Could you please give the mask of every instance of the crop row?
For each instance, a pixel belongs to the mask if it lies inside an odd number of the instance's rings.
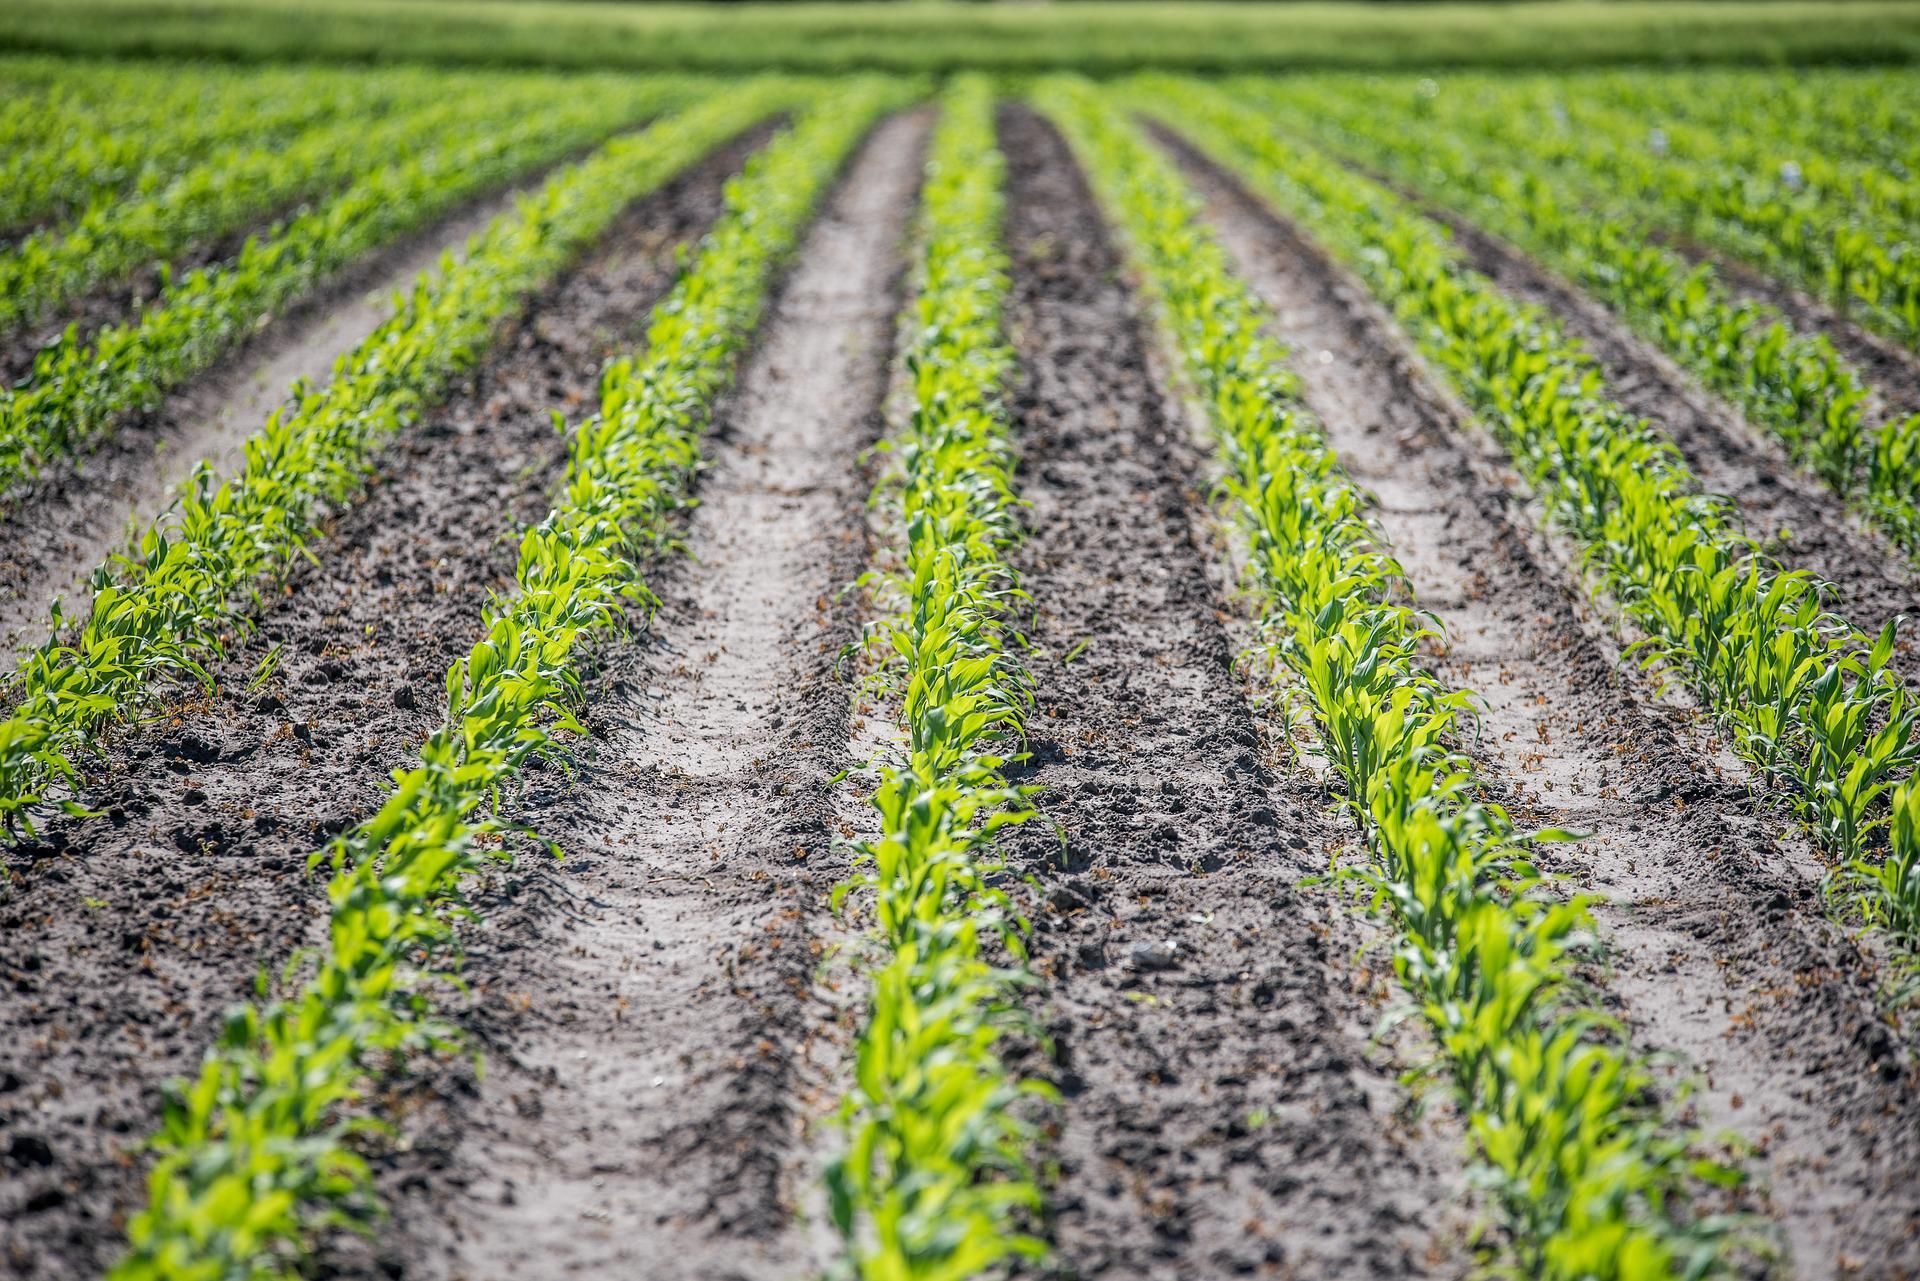
[[[74,223],[55,226],[29,236],[0,257],[0,336],[38,322],[87,292],[116,283],[145,263],[166,263],[196,247],[214,243],[379,166],[431,148],[448,129],[486,112],[497,121],[539,108],[553,98],[549,84],[478,86],[389,115],[378,108],[348,114],[286,139],[256,137],[220,150],[154,193],[96,204]]]
[[[1883,218],[1835,205],[1805,187],[1803,179],[1743,172],[1733,166],[1669,157],[1640,120],[1620,113],[1559,125],[1522,89],[1484,81],[1471,92],[1440,92],[1424,99],[1431,123],[1482,133],[1525,164],[1561,172],[1587,190],[1626,203],[1646,221],[1773,272],[1824,297],[1868,326],[1910,346],[1920,345],[1920,252],[1913,242],[1910,217],[1896,211]]]
[[[1782,194],[1835,223],[1854,217],[1864,225],[1892,229],[1911,217],[1920,193],[1898,159],[1890,166],[1826,152],[1823,134],[1780,119],[1754,99],[1760,76],[1750,76],[1747,101],[1726,94],[1713,101],[1696,101],[1691,93],[1667,95],[1673,105],[1665,107],[1642,101],[1629,89],[1619,92],[1616,77],[1598,76],[1565,86],[1530,76],[1499,82],[1471,76],[1437,82],[1437,94],[1467,98],[1480,108],[1501,99],[1511,108],[1536,113],[1549,130],[1571,137],[1590,135],[1635,141],[1656,159],[1687,166],[1716,185],[1742,185],[1761,195]]]
[[[1398,929],[1395,970],[1432,1032],[1527,1275],[1567,1279],[1669,1276],[1699,1268],[1714,1250],[1715,1236],[1677,1218],[1687,1180],[1686,1141],[1663,1133],[1648,1069],[1627,1045],[1624,1029],[1583,997],[1573,975],[1595,930],[1586,898],[1553,893],[1533,862],[1533,848],[1567,833],[1518,831],[1503,810],[1483,799],[1474,763],[1451,745],[1463,735],[1472,695],[1443,685],[1419,665],[1418,651],[1436,633],[1412,606],[1402,570],[1365,514],[1370,498],[1351,481],[1298,398],[1285,349],[1263,330],[1272,318],[1235,277],[1184,181],[1113,104],[1084,83],[1054,81],[1039,90],[1123,229],[1188,383],[1204,407],[1225,466],[1224,492],[1246,545],[1264,643],[1311,702],[1342,806],[1362,824],[1373,857],[1356,875]]]
[[[1020,534],[1010,480],[1014,461],[1002,397],[1011,359],[1002,326],[1008,267],[1000,239],[1004,161],[994,146],[993,91],[985,79],[961,77],[946,92],[926,171],[921,274],[904,365],[912,396],[910,416],[890,445],[891,465],[874,493],[886,527],[884,559],[866,581],[889,610],[868,632],[885,696],[896,703],[903,743],[878,764],[879,833],[858,846],[860,872],[837,893],[858,889],[876,917],[885,956],[872,966],[870,1006],[855,1048],[853,1085],[842,1107],[848,1149],[828,1170],[833,1215],[868,1281],[961,1281],[987,1274],[1012,1255],[1039,1256],[1044,1246],[1022,1231],[1016,1216],[1040,1208],[1027,1150],[1033,1135],[1016,1106],[1041,1086],[1014,1081],[996,1053],[996,1041],[1022,1018],[1014,994],[1023,974],[989,955],[996,945],[1017,963],[1024,955],[1024,927],[1000,881],[995,836],[1032,812],[1002,770],[1018,749],[1031,698],[1027,675],[1010,649],[1005,613],[1021,594],[1004,554]]]
[[[643,355],[617,362],[605,373],[600,411],[573,433],[560,506],[522,538],[516,592],[488,609],[479,643],[447,673],[447,719],[422,748],[418,766],[399,772],[381,811],[314,858],[331,864],[329,936],[314,973],[288,997],[234,1011],[196,1081],[183,1085],[159,1135],[149,1205],[130,1225],[131,1251],[111,1274],[118,1281],[196,1276],[286,1277],[311,1233],[336,1225],[364,1225],[373,1209],[370,1175],[353,1137],[379,1124],[353,1113],[366,1081],[393,1055],[422,1046],[449,1047],[456,1032],[431,1011],[429,993],[455,962],[464,885],[519,834],[492,806],[529,758],[560,749],[563,735],[580,732],[578,651],[654,603],[640,576],[641,560],[670,541],[672,514],[684,504],[706,422],[761,314],[770,283],[845,155],[879,113],[901,97],[898,84],[858,79],[844,84],[754,158],[728,189],[726,210],[681,281],[652,314]],[[630,145],[585,168],[579,185],[615,207],[662,173],[656,147]],[[707,108],[708,123],[749,121],[793,91],[762,84]]]
[[[9,59],[0,68],[27,83],[0,108],[0,236],[60,219],[78,217],[97,205],[118,198],[145,199],[221,145],[241,141],[255,147],[285,139],[307,128],[334,120],[422,106],[454,86],[464,93],[475,86],[476,77],[455,73],[390,69],[374,72],[319,68],[275,68],[240,74],[199,68],[189,75],[154,66],[58,63],[45,68]]]
[[[1708,130],[1751,137],[1758,145],[1776,149],[1773,158],[1795,164],[1811,176],[1814,166],[1827,160],[1848,160],[1894,171],[1885,178],[1910,180],[1920,173],[1920,145],[1905,124],[1920,108],[1920,95],[1908,70],[1855,68],[1842,71],[1806,71],[1787,77],[1772,71],[1616,71],[1568,79],[1564,86],[1572,102],[1590,100],[1638,113],[1654,128],[1663,128],[1667,119],[1683,120]],[[1754,163],[1754,172],[1779,172],[1778,165]]]
[[[1798,332],[1773,308],[1738,296],[1723,283],[1711,264],[1695,264],[1657,243],[1629,208],[1566,191],[1551,172],[1513,166],[1504,146],[1437,126],[1412,109],[1403,96],[1350,83],[1327,84],[1301,80],[1244,87],[1251,100],[1267,105],[1281,126],[1303,133],[1413,186],[1536,255],[1609,304],[1708,386],[1740,407],[1748,421],[1782,441],[1793,459],[1851,502],[1910,554],[1920,555],[1920,414],[1873,426],[1871,398],[1859,375],[1823,335]]]
[[[1868,639],[1824,608],[1824,587],[1803,571],[1779,568],[1752,546],[1727,501],[1704,494],[1671,443],[1612,401],[1590,357],[1545,315],[1513,302],[1461,261],[1443,230],[1390,192],[1325,155],[1276,132],[1266,117],[1210,87],[1166,81],[1143,84],[1139,97],[1350,265],[1411,331],[1420,347],[1476,409],[1643,638],[1634,646],[1649,663],[1683,676],[1766,784],[1784,794],[1834,865],[1828,884],[1851,902],[1868,924],[1885,927],[1908,965],[1914,961],[1920,887],[1904,828],[1892,816],[1911,807],[1911,776],[1920,751],[1920,715],[1890,664],[1895,625]]]
[[[52,798],[70,806],[80,758],[101,731],[147,710],[159,681],[208,679],[204,663],[222,652],[264,586],[299,558],[326,511],[358,490],[377,450],[419,416],[458,371],[470,365],[508,316],[607,227],[626,205],[805,92],[793,81],[748,81],[633,136],[614,140],[584,162],[568,168],[474,239],[468,257],[436,278],[425,275],[390,319],[340,362],[325,389],[304,391],[247,441],[241,473],[223,480],[202,463],[175,510],[150,527],[133,550],[95,571],[91,607],[71,641],[57,618],[54,637],[28,657],[12,681],[16,709],[0,726],[0,812],[11,827],[31,822],[31,808]]]
[[[150,408],[167,392],[232,350],[266,318],[370,251],[425,226],[482,192],[554,161],[636,120],[685,101],[697,86],[685,81],[662,78],[608,83],[553,99],[539,86],[455,102],[405,122],[406,143],[337,195],[263,236],[250,239],[232,260],[184,275],[136,318],[84,336],[72,329],[38,353],[29,378],[0,396],[0,494],[6,494],[38,474],[49,461],[105,437],[128,412]]]

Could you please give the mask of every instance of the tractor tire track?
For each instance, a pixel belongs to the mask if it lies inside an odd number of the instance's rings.
[[[0,978],[11,990],[0,1008],[0,1155],[0,1211],[8,1223],[0,1275],[54,1279],[98,1275],[120,1243],[122,1219],[143,1195],[142,1162],[122,1155],[155,1128],[164,1080],[193,1070],[228,1004],[250,996],[255,975],[312,941],[325,916],[324,880],[306,875],[305,856],[380,803],[390,769],[405,764],[440,717],[444,670],[472,642],[488,593],[511,582],[518,547],[506,535],[547,511],[564,452],[548,413],[593,399],[603,357],[623,346],[673,278],[675,247],[699,235],[719,212],[722,185],[752,147],[741,139],[631,209],[587,259],[537,300],[500,339],[465,389],[387,452],[366,498],[344,515],[282,597],[269,601],[258,631],[214,670],[219,687],[116,742],[92,801],[104,816],[54,825],[40,842],[7,851],[0,888]],[[264,659],[279,662],[259,689],[249,688]]]
[[[1623,671],[1619,652],[1577,592],[1577,579],[1533,530],[1517,497],[1502,483],[1495,448],[1425,373],[1390,318],[1304,237],[1187,148],[1170,144],[1209,200],[1209,216],[1243,276],[1276,312],[1276,334],[1293,349],[1304,396],[1352,475],[1382,498],[1374,516],[1410,575],[1418,601],[1446,622],[1449,643],[1429,661],[1447,685],[1475,689],[1486,702],[1469,748],[1486,767],[1490,785],[1523,823],[1592,830],[1593,837],[1554,856],[1576,886],[1608,896],[1596,913],[1611,946],[1604,995],[1630,1023],[1640,1049],[1684,1054],[1670,1079],[1695,1078],[1694,1112],[1708,1132],[1734,1131],[1755,1145],[1763,1208],[1781,1227],[1798,1277],[1903,1276],[1920,1267],[1920,1214],[1908,1193],[1920,1175],[1920,1095],[1889,1028],[1876,1016],[1873,969],[1826,916],[1803,854],[1778,842],[1783,821],[1752,793],[1751,779],[1719,770],[1684,719]]]
[[[1324,868],[1337,837],[1314,788],[1279,783],[1259,761],[1259,735],[1232,668],[1232,652],[1193,523],[1192,468],[1152,381],[1138,317],[1096,207],[1061,138],[1028,110],[1007,110],[1001,122],[1010,171],[1009,239],[1015,263],[1010,319],[1022,381],[1014,403],[1031,537],[1014,560],[1035,603],[1031,759],[1017,780],[1040,786],[1040,817],[1009,841],[1017,864],[1047,887],[1032,939],[1064,1103],[1057,1111],[1059,1183],[1048,1190],[1061,1265],[1074,1277],[1141,1281],[1248,1273],[1323,1278],[1428,1276],[1437,1175],[1427,1141],[1402,1127],[1392,1077],[1367,1061],[1368,1009],[1343,943],[1344,910],[1332,895],[1303,895],[1295,883]]]
[[[573,783],[555,779],[520,815],[569,851],[557,867],[532,856],[497,885],[467,971],[479,998],[470,1020],[490,1060],[484,1081],[450,1071],[409,1153],[384,1174],[398,1227],[376,1261],[390,1276],[477,1278],[511,1274],[787,1279],[820,1267],[828,1244],[819,1225],[795,1225],[818,1169],[807,1168],[809,1107],[798,1098],[821,1072],[819,1034],[834,1014],[811,988],[828,936],[827,895],[846,870],[835,858],[835,776],[846,768],[852,688],[839,659],[858,631],[857,602],[840,594],[867,562],[864,450],[878,438],[928,115],[891,119],[868,140],[803,247],[735,394],[717,419],[683,557],[664,567],[654,585],[665,603],[646,641],[611,654],[590,695],[595,745]]]

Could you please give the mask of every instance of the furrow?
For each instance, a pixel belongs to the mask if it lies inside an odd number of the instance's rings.
[[[1032,938],[1062,1089],[1052,1227],[1062,1264],[1078,1277],[1138,1280],[1266,1272],[1334,1278],[1426,1275],[1438,1180],[1425,1138],[1404,1128],[1391,1076],[1368,1060],[1366,977],[1354,969],[1339,905],[1295,888],[1301,877],[1323,870],[1335,837],[1311,788],[1279,782],[1266,770],[1192,523],[1191,463],[1149,377],[1139,323],[1097,211],[1062,140],[1029,110],[1013,109],[1001,121],[1010,168],[1009,240],[1015,263],[1010,321],[1022,383],[1014,404],[1031,538],[1014,560],[1035,605],[1030,764],[1014,780],[1039,786],[1039,816],[1010,840],[1019,866],[1039,878],[1049,897]]]
[[[1225,175],[1162,134],[1209,202],[1209,218],[1246,280],[1276,313],[1275,334],[1292,348],[1303,397],[1355,480],[1384,497],[1372,514],[1408,573],[1419,604],[1442,617],[1449,640],[1427,663],[1449,687],[1476,689],[1485,701],[1468,745],[1489,766],[1488,781],[1523,822],[1592,831],[1552,860],[1573,886],[1606,895],[1593,912],[1607,934],[1608,967],[1596,976],[1642,1046],[1684,1056],[1663,1067],[1668,1087],[1693,1086],[1692,1109],[1708,1132],[1730,1131],[1754,1146],[1764,1212],[1779,1223],[1798,1277],[1843,1276],[1843,1259],[1872,1260],[1875,1275],[1909,1269],[1920,1220],[1904,1191],[1920,1173],[1920,1115],[1874,1008],[1872,970],[1824,917],[1803,853],[1780,843],[1777,820],[1749,798],[1745,772],[1722,773],[1688,724],[1622,671],[1620,655],[1577,595],[1577,579],[1536,531],[1462,409],[1434,385],[1386,315],[1339,268]],[[1885,1070],[1861,1073],[1862,1059]]]
[[[1700,388],[1671,359],[1638,336],[1607,308],[1505,243],[1444,210],[1426,210],[1452,232],[1467,265],[1489,277],[1504,293],[1549,312],[1567,335],[1583,343],[1602,369],[1610,395],[1633,414],[1653,421],[1673,441],[1706,491],[1732,498],[1753,535],[1772,541],[1781,560],[1807,569],[1840,589],[1834,608],[1863,630],[1875,634],[1892,618],[1920,613],[1920,574],[1901,553],[1848,515],[1842,502],[1789,462],[1780,448],[1748,427],[1735,409]],[[1920,644],[1910,630],[1900,646],[1909,682],[1920,681]]]
[[[261,632],[216,669],[217,695],[118,744],[101,793],[102,818],[54,827],[41,843],[8,854],[11,885],[0,918],[9,943],[3,977],[17,989],[0,1025],[0,1079],[20,1082],[0,1099],[0,1145],[35,1136],[53,1155],[47,1167],[5,1186],[11,1268],[45,1279],[98,1275],[120,1235],[111,1228],[139,1198],[142,1165],[117,1159],[155,1126],[161,1081],[190,1070],[229,1004],[247,995],[261,961],[321,941],[325,886],[305,873],[305,854],[376,807],[384,779],[440,720],[442,675],[490,594],[512,580],[514,545],[504,536],[544,513],[564,450],[548,412],[592,400],[602,359],[622,346],[673,279],[676,250],[701,234],[719,212],[722,185],[752,147],[746,139],[728,146],[630,210],[591,257],[530,306],[457,396],[387,454],[368,498],[345,515],[264,619]],[[256,689],[252,679],[265,661],[273,674]]]
[[[243,463],[243,445],[273,411],[288,402],[297,379],[316,389],[326,386],[340,358],[347,356],[393,314],[395,302],[421,278],[433,279],[442,262],[464,260],[470,241],[525,193],[538,189],[548,175],[541,174],[486,198],[424,233],[363,259],[344,278],[268,322],[222,369],[191,382],[152,411],[126,424],[96,450],[56,465],[31,497],[0,513],[0,648],[10,668],[43,640],[55,598],[75,607],[86,600],[89,575],[146,528],[202,460],[220,474],[234,474]]]
[[[1460,262],[1446,231],[1379,186],[1316,151],[1296,146],[1204,85],[1165,86],[1147,100],[1178,117],[1200,146],[1306,225],[1393,307],[1424,353],[1471,402],[1549,510],[1555,526],[1579,543],[1594,582],[1646,636],[1634,646],[1646,663],[1683,679],[1706,703],[1731,744],[1785,798],[1832,864],[1828,884],[1836,904],[1885,938],[1891,956],[1888,1001],[1911,973],[1920,887],[1913,874],[1920,845],[1920,796],[1910,780],[1920,719],[1894,665],[1898,632],[1892,621],[1873,639],[1827,609],[1827,585],[1803,568],[1783,568],[1755,548],[1730,501],[1706,493],[1674,444],[1615,400],[1586,346],[1562,332],[1550,314],[1509,297],[1485,276]]]
[[[1856,366],[1885,409],[1885,417],[1897,418],[1920,413],[1920,353],[1910,350],[1844,316],[1826,302],[1750,266],[1682,239],[1675,239],[1674,248],[1694,261],[1710,261],[1716,273],[1737,293],[1781,312],[1798,331],[1823,334],[1845,358]]]
[[[231,260],[186,273],[167,286],[157,304],[117,324],[86,332],[71,327],[34,353],[31,374],[0,397],[0,487],[11,501],[48,466],[109,437],[127,415],[154,405],[167,392],[216,362],[282,307],[296,305],[308,291],[384,244],[418,230],[475,197],[600,141],[638,116],[660,111],[689,96],[685,83],[658,79],[603,92],[589,82],[578,96],[548,103],[524,88],[478,107],[455,100],[408,122],[419,146],[399,146],[392,162],[372,165],[329,198],[241,244]],[[368,132],[357,141],[377,152],[391,140]],[[615,152],[632,139],[610,143]]]
[[[597,748],[572,781],[550,775],[516,816],[560,840],[569,857],[557,866],[527,865],[497,882],[467,973],[480,997],[473,1018],[489,1057],[485,1080],[451,1079],[414,1147],[388,1174],[399,1228],[382,1259],[418,1277],[622,1271],[660,1278],[792,1278],[821,1263],[830,1238],[795,1222],[800,1138],[811,1117],[797,1096],[819,1070],[811,1037],[824,1015],[811,991],[835,872],[832,778],[844,768],[851,694],[838,660],[857,632],[851,605],[835,598],[865,562],[862,451],[877,437],[903,262],[901,252],[927,121],[917,114],[883,124],[852,165],[829,209],[806,242],[731,405],[719,415],[681,565],[653,581],[663,603],[644,648],[612,656],[590,696]]]
[[[558,175],[472,242],[467,260],[410,290],[395,313],[337,365],[330,384],[290,402],[245,442],[245,467],[227,478],[203,468],[129,553],[114,558],[96,576],[83,623],[32,652],[8,684],[15,704],[0,733],[0,804],[11,832],[28,832],[55,807],[69,808],[111,727],[154,713],[189,680],[205,684],[204,668],[248,632],[261,594],[281,587],[333,511],[356,498],[377,451],[419,419],[463,370],[486,355],[504,322],[605,232],[634,200],[696,163],[711,149],[807,95],[792,82],[768,79],[745,84],[632,136],[616,140]]]

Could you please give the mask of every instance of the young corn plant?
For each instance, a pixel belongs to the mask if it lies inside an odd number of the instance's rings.
[[[293,1278],[314,1235],[338,1227],[365,1228],[379,1210],[356,1136],[388,1128],[358,1111],[367,1078],[403,1051],[457,1046],[457,1031],[432,1011],[431,989],[458,965],[464,884],[491,860],[502,859],[515,827],[498,816],[499,798],[529,758],[555,750],[564,734],[580,732],[578,650],[655,605],[639,574],[640,560],[671,542],[670,517],[687,501],[702,432],[760,316],[777,267],[791,251],[839,164],[876,116],[903,96],[897,83],[856,79],[754,158],[728,192],[727,209],[687,274],[652,314],[645,355],[616,362],[605,374],[600,411],[573,434],[562,503],[522,539],[515,592],[488,609],[479,643],[446,674],[447,716],[376,815],[312,857],[331,866],[329,935],[315,972],[286,997],[235,1009],[194,1082],[182,1083],[166,1109],[146,1206],[129,1224],[130,1249],[110,1274],[114,1281],[173,1281],[188,1277]]]
[[[452,93],[464,93],[485,86],[485,77],[436,69],[303,67],[230,69],[198,65],[184,72],[179,65],[8,59],[6,103],[0,110],[0,237],[80,217],[99,204],[151,195],[220,147],[243,140],[252,145],[286,140],[306,129],[348,116],[371,118],[387,111],[412,109]]]
[[[1920,936],[1892,932],[1911,919],[1913,902],[1878,902],[1880,894],[1915,890],[1912,880],[1880,875],[1882,862],[1900,857],[1890,798],[1920,762],[1920,711],[1891,668],[1894,623],[1875,639],[1864,636],[1825,608],[1825,587],[1803,571],[1779,568],[1755,548],[1726,501],[1704,496],[1673,445],[1611,400],[1591,358],[1540,312],[1514,303],[1459,261],[1442,229],[1373,181],[1274,131],[1264,118],[1209,86],[1158,80],[1139,85],[1131,99],[1180,128],[1213,158],[1295,218],[1350,265],[1410,330],[1424,353],[1477,409],[1564,530],[1585,550],[1589,567],[1645,637],[1636,644],[1647,665],[1677,673],[1696,690],[1765,786],[1780,790],[1831,859],[1828,887],[1872,928],[1885,929],[1902,971],[1920,969]]]
[[[1624,1028],[1589,1002],[1573,974],[1594,933],[1589,896],[1554,893],[1533,860],[1533,847],[1571,834],[1519,831],[1501,808],[1482,800],[1472,761],[1456,747],[1471,694],[1446,688],[1417,662],[1431,628],[1410,605],[1403,573],[1364,514],[1368,499],[1352,482],[1301,405],[1280,344],[1263,331],[1269,316],[1233,274],[1186,183],[1104,96],[1082,81],[1045,81],[1036,95],[1067,135],[1127,239],[1185,378],[1205,408],[1226,467],[1225,499],[1251,553],[1248,571],[1267,645],[1304,691],[1330,760],[1340,801],[1364,830],[1372,858],[1354,873],[1398,928],[1395,971],[1433,1033],[1490,1190],[1513,1240],[1502,1273],[1574,1281],[1707,1275],[1718,1266],[1721,1226],[1687,1217],[1689,1175],[1736,1178],[1735,1170],[1689,1157],[1689,1138],[1662,1121],[1648,1068],[1627,1043]]]
[[[1238,95],[1269,110],[1276,124],[1312,137],[1460,208],[1489,230],[1530,251],[1620,311],[1632,325],[1708,386],[1740,407],[1747,420],[1780,441],[1792,457],[1912,555],[1920,555],[1920,469],[1910,465],[1920,415],[1872,424],[1870,395],[1858,372],[1823,335],[1798,332],[1776,309],[1733,294],[1710,263],[1693,263],[1657,242],[1645,221],[1626,205],[1574,190],[1550,167],[1516,164],[1512,148],[1422,117],[1404,95],[1345,80],[1330,83],[1305,80],[1238,84]]]
[[[349,117],[330,122],[287,141],[251,140],[219,152],[149,197],[97,204],[75,223],[30,235],[0,255],[0,334],[37,323],[90,290],[110,285],[147,263],[165,263],[194,248],[271,218],[276,211],[330,191],[386,161],[431,147],[438,134],[489,102],[478,89],[471,98],[455,97],[386,118]],[[530,110],[550,95],[541,85],[512,86],[499,96]]]
[[[836,891],[871,903],[884,953],[871,974],[871,1006],[856,1046],[854,1084],[840,1111],[848,1148],[827,1170],[832,1214],[850,1249],[848,1272],[867,1281],[960,1281],[997,1274],[1012,1257],[1041,1258],[1045,1246],[1021,1226],[1042,1204],[1028,1153],[1035,1134],[1018,1105],[1048,1091],[1041,1083],[1015,1080],[995,1051],[1002,1033],[1025,1024],[1015,991],[1024,982],[1025,926],[999,879],[1005,869],[993,851],[998,833],[1030,816],[1027,798],[1002,772],[1018,747],[1031,699],[1027,675],[1010,649],[1005,611],[1021,594],[1004,556],[1019,532],[1010,480],[1014,459],[1001,395],[1011,359],[1002,328],[1008,264],[1001,243],[1004,161],[994,145],[992,83],[962,76],[946,91],[926,170],[920,278],[905,366],[913,397],[910,418],[890,448],[891,466],[873,496],[890,530],[890,564],[868,575],[865,584],[892,609],[868,634],[881,656],[880,686],[896,699],[904,749],[881,764],[872,803],[881,818],[879,835],[858,845],[859,871]],[[994,944],[1013,959],[1010,967],[989,957]]]
[[[1645,120],[1633,114],[1562,103],[1555,87],[1523,83],[1499,90],[1425,95],[1423,104],[1434,121],[1474,131],[1585,189],[1631,209],[1647,223],[1673,231],[1823,295],[1865,325],[1911,347],[1920,342],[1920,255],[1915,255],[1912,208],[1883,210],[1853,197],[1866,193],[1850,182],[1843,200],[1806,183],[1802,166],[1791,183],[1776,170],[1755,173],[1724,157],[1725,144],[1712,134],[1684,127],[1649,129]],[[1540,119],[1549,105],[1566,123]],[[1694,155],[1674,155],[1676,141]]]
[[[601,85],[555,100],[549,86],[454,101],[424,120],[408,121],[419,136],[333,197],[264,236],[250,239],[232,260],[192,272],[169,284],[138,317],[84,336],[74,326],[38,352],[28,378],[0,396],[0,497],[35,477],[49,461],[101,440],[132,412],[154,407],[165,393],[227,354],[278,309],[291,304],[365,253],[425,226],[486,189],[590,144],[632,121],[693,100],[701,86],[665,78]]]
[[[264,590],[302,556],[326,511],[358,491],[378,449],[417,420],[454,375],[478,356],[507,317],[608,226],[628,203],[670,179],[719,144],[812,92],[796,82],[752,80],[629,138],[619,139],[553,178],[540,194],[500,217],[473,242],[469,257],[437,277],[424,275],[393,316],[339,363],[324,391],[303,390],[248,441],[240,474],[223,479],[202,465],[174,511],[148,529],[134,548],[94,572],[91,606],[71,640],[56,616],[53,638],[28,657],[10,681],[15,710],[0,725],[0,815],[11,829],[31,830],[33,810],[46,802],[73,807],[87,750],[100,734],[151,711],[169,682],[208,681],[207,661],[224,652],[231,632],[242,629]]]

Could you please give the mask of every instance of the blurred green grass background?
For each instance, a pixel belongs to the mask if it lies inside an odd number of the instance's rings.
[[[766,68],[826,72],[859,68],[939,72],[972,67],[1013,72],[1072,68],[1100,75],[1149,67],[1208,72],[1320,68],[1573,67],[1630,64],[1901,64],[1920,60],[1920,1],[1892,0],[1551,0],[1529,3],[1301,3],[1144,0],[977,4],[901,0],[895,3],[652,4],[620,0],[5,0],[0,3],[0,48],[75,53],[214,57],[235,60],[429,61],[459,64],[735,71]]]

